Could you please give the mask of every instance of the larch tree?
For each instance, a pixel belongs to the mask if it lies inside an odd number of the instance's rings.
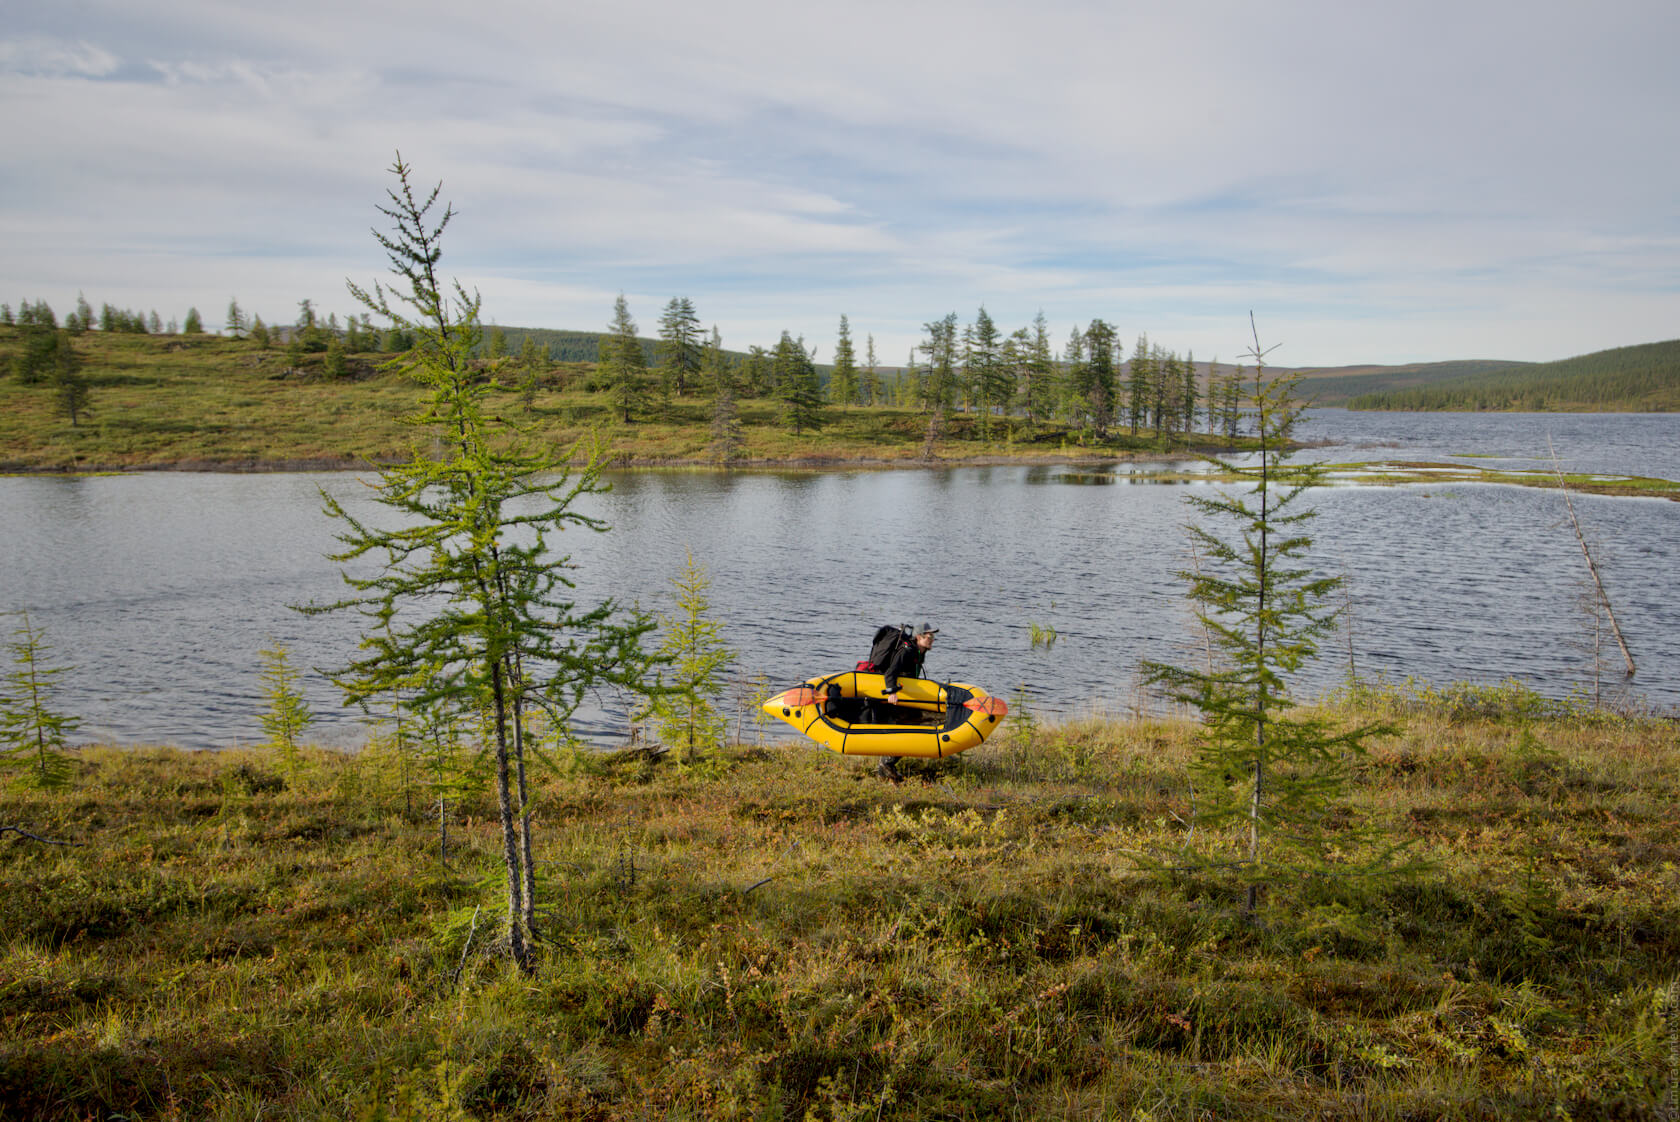
[[[390,233],[375,232],[396,283],[348,287],[358,302],[412,336],[415,344],[387,365],[420,385],[425,403],[410,420],[425,436],[408,461],[382,470],[374,496],[391,523],[380,527],[322,491],[327,513],[340,523],[338,561],[353,595],[333,604],[308,606],[306,612],[357,610],[367,619],[359,654],[333,676],[353,704],[401,690],[420,709],[452,715],[479,715],[492,749],[507,891],[507,947],[519,969],[531,971],[536,888],[526,770],[533,714],[540,709],[562,736],[586,691],[608,683],[636,691],[648,678],[648,660],[639,643],[652,624],[638,614],[624,619],[611,599],[583,608],[572,599],[571,560],[550,552],[551,539],[565,529],[605,531],[604,523],[578,509],[580,500],[603,489],[600,448],[589,450],[580,469],[570,466],[578,449],[529,451],[484,404],[493,387],[475,377],[469,361],[481,337],[479,298],[454,281],[447,291],[439,276],[442,236],[455,211],[434,212],[441,186],[417,195],[410,167],[399,156],[390,170],[397,182],[380,211],[391,221]]]
[[[1303,407],[1295,397],[1296,375],[1265,381],[1263,351],[1256,332],[1254,396],[1259,427],[1257,456],[1249,463],[1215,462],[1237,482],[1237,489],[1185,500],[1204,520],[1190,527],[1196,566],[1178,573],[1204,633],[1210,637],[1216,654],[1205,667],[1187,668],[1149,661],[1142,664],[1146,677],[1175,700],[1199,710],[1204,725],[1191,771],[1195,802],[1191,864],[1213,870],[1233,868],[1251,914],[1264,888],[1284,877],[1325,872],[1353,842],[1354,833],[1331,830],[1329,812],[1347,785],[1350,764],[1364,753],[1364,740],[1384,730],[1378,724],[1338,730],[1324,716],[1299,712],[1287,679],[1316,654],[1318,641],[1334,630],[1337,609],[1329,602],[1341,579],[1318,574],[1305,559],[1313,541],[1304,527],[1317,513],[1301,501],[1322,476],[1317,465],[1292,463],[1292,433]],[[1205,523],[1229,528],[1222,534]]]
[[[22,783],[45,789],[68,785],[74,767],[66,754],[67,738],[80,721],[57,710],[55,703],[59,678],[74,667],[49,665],[45,630],[32,624],[27,612],[21,612],[21,625],[15,629],[10,645],[12,663],[0,680],[0,767],[14,774]]]

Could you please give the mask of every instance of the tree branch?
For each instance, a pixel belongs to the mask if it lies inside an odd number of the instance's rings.
[[[85,843],[56,840],[40,836],[13,825],[0,826],[0,836],[10,833],[15,833],[24,838],[45,844],[72,847],[83,847]]]

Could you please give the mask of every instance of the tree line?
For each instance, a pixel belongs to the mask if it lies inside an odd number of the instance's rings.
[[[1680,410],[1680,339],[1612,349],[1550,363],[1517,365],[1427,386],[1358,395],[1347,401],[1350,409],[1437,411],[1442,410],[1504,410],[1537,411],[1569,407],[1634,408],[1655,411]]]
[[[842,314],[830,363],[817,364],[817,347],[785,330],[774,346],[750,345],[743,351],[726,350],[716,325],[707,332],[690,297],[672,297],[659,316],[656,338],[643,338],[625,297],[619,295],[605,333],[488,327],[462,357],[480,370],[514,375],[529,408],[541,386],[566,388],[552,373],[559,363],[593,364],[578,388],[607,394],[622,423],[669,419],[675,402],[700,399],[713,403],[713,425],[726,449],[738,424],[737,404],[743,397],[778,401],[784,425],[797,434],[822,428],[825,408],[887,407],[917,411],[928,418],[930,440],[958,415],[971,419],[984,440],[1025,425],[1029,431],[1059,424],[1083,440],[1105,441],[1118,431],[1168,440],[1200,431],[1237,438],[1244,411],[1243,368],[1204,365],[1140,334],[1128,358],[1116,327],[1100,317],[1073,329],[1058,349],[1042,311],[1030,324],[1006,332],[982,305],[971,323],[962,323],[954,311],[929,323],[902,366],[884,366],[872,333],[858,345],[848,316]],[[87,387],[72,340],[86,332],[205,335],[203,316],[191,307],[181,325],[105,303],[97,314],[81,295],[61,327],[45,300],[0,306],[0,323],[18,327],[25,343],[13,360],[14,374],[27,385],[51,381],[71,422],[88,410]],[[404,355],[417,344],[415,331],[399,322],[376,326],[370,314],[324,314],[306,297],[289,325],[271,325],[231,298],[220,334],[265,349],[282,347],[294,369],[314,360],[328,380],[348,376],[356,354]]]

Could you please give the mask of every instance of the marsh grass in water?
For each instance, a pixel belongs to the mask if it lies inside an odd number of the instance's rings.
[[[387,755],[312,752],[293,784],[272,757],[245,751],[78,750],[70,788],[0,795],[0,822],[87,844],[77,849],[0,838],[0,1116],[24,1118],[516,1118],[1333,1117],[1406,1118],[1655,1117],[1670,1080],[1668,992],[1680,954],[1680,807],[1672,723],[1538,712],[1515,699],[1458,704],[1399,689],[1371,691],[1357,704],[1390,716],[1400,731],[1374,744],[1338,814],[1409,841],[1428,869],[1414,876],[1287,885],[1247,923],[1233,887],[1215,872],[1144,874],[1128,855],[1177,840],[1185,828],[1194,726],[1171,719],[1043,725],[948,761],[908,763],[902,787],[871,778],[866,764],[801,745],[726,748],[704,772],[634,755],[573,754],[537,788],[540,942],[534,976],[522,976],[496,953],[500,854],[494,804],[482,793],[452,803],[452,868],[438,863],[435,808],[408,804]]]

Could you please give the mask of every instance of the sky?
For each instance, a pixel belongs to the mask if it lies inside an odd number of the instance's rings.
[[[986,310],[1006,333],[1044,313],[1057,344],[1093,318],[1199,360],[1238,361],[1257,333],[1273,364],[1305,366],[1485,358],[1541,361],[1680,336],[1680,5],[1670,0],[1248,0],[808,3],[792,0],[435,3],[56,0],[10,11],[0,29],[0,302],[46,299],[61,316],[77,299],[221,325],[231,298],[269,323],[293,322],[301,299],[342,316],[357,310],[345,283],[379,280],[387,263],[372,235],[397,153],[458,212],[445,234],[442,271],[481,293],[487,323],[605,331],[620,293],[648,337],[669,300],[685,296],[731,350],[800,335],[827,361],[844,314],[861,353],[872,337],[881,364],[903,364],[929,321]]]

